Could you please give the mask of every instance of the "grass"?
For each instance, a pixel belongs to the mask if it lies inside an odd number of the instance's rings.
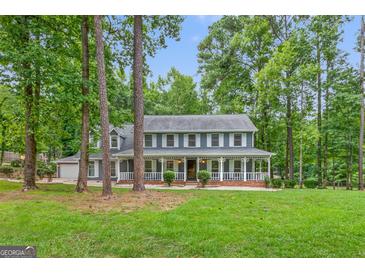
[[[20,184],[0,181],[0,245],[36,245],[39,257],[365,257],[365,193],[357,191],[331,190],[285,190],[277,192],[200,191],[164,191],[169,195],[176,197],[183,197],[185,202],[178,204],[168,210],[155,208],[147,203],[128,212],[117,207],[103,211],[84,210],[73,206],[66,201],[80,197],[80,203],[85,202],[83,197],[96,194],[74,194],[72,185],[42,185],[40,190],[19,194]],[[129,195],[127,190],[116,189],[115,193],[121,197],[120,204]],[[100,193],[100,188],[90,188],[94,192]]]

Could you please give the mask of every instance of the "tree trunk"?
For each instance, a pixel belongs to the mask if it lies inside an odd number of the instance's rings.
[[[325,93],[325,117],[324,115],[325,123],[324,144],[323,165],[323,186],[325,189],[328,183],[328,131],[327,127],[328,121],[328,117],[329,105],[328,107],[329,101],[329,84],[331,83],[330,70],[331,66],[329,61],[328,60],[326,65],[327,67],[327,77],[327,83]]]
[[[300,138],[299,157],[299,185],[301,189],[303,186],[303,127],[302,125],[304,121],[303,102],[304,98],[303,93],[303,84],[301,87],[300,105],[301,117],[300,134]]]
[[[287,151],[288,149],[287,156],[289,153],[289,178],[290,180],[294,180],[294,156],[293,141],[292,122],[292,116],[291,103],[292,105],[291,97],[289,94],[287,97]]]
[[[346,189],[348,190],[352,190],[352,137],[350,133],[349,135],[348,152],[347,169],[347,178]]]
[[[103,36],[101,20],[101,16],[94,16],[94,20],[96,41],[96,49],[97,65],[99,88],[100,114],[101,122],[102,150],[103,180],[103,190],[102,195],[108,198],[112,195],[111,180],[110,156],[109,133],[109,128],[108,105],[107,96],[106,77],[105,73],[104,52]]]
[[[320,45],[319,41],[318,39],[316,49],[317,51],[317,63],[318,67],[317,78],[317,125],[318,133],[317,154],[317,173],[318,185],[323,188],[322,181],[322,138],[321,111],[322,107],[321,102],[321,96],[322,98],[321,89],[321,66]]]
[[[365,25],[363,16],[362,15],[361,24],[360,45],[361,56],[360,67],[360,83],[361,93],[360,98],[361,102],[360,119],[360,127],[359,148],[359,158],[358,163],[359,189],[363,191],[364,189],[363,168],[363,153],[364,131],[364,79],[364,39]]]
[[[4,159],[5,148],[5,144],[6,132],[5,122],[4,120],[4,125],[2,127],[2,135],[1,133],[2,137],[1,148],[0,163],[0,167],[3,163]]]
[[[133,67],[134,89],[134,180],[133,191],[145,191],[144,180],[144,165],[143,148],[144,126],[144,109],[143,86],[143,49],[142,45],[143,41],[142,34],[142,16],[134,16],[134,60]]]
[[[82,110],[82,125],[81,136],[80,159],[78,179],[76,187],[76,192],[82,192],[87,191],[88,163],[89,157],[88,153],[89,147],[89,104],[88,99],[89,89],[88,85],[89,77],[89,51],[88,34],[89,30],[88,23],[88,16],[84,15],[82,18],[81,30],[82,38],[82,93],[83,97]]]
[[[36,175],[36,148],[35,129],[36,131],[35,118],[34,101],[35,101],[32,84],[30,80],[31,68],[31,64],[29,60],[25,60],[22,65],[24,74],[22,80],[26,83],[24,88],[25,108],[25,151],[24,172],[24,176],[23,191],[25,191],[38,188],[35,183]],[[28,20],[27,16],[23,16],[23,26],[25,29],[23,36],[24,47],[26,48],[29,44],[30,36],[29,30],[27,29],[28,25]]]

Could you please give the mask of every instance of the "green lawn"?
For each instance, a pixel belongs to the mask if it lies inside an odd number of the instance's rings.
[[[40,190],[21,194],[23,198],[10,198],[19,194],[20,184],[4,182],[0,182],[0,245],[37,245],[38,257],[365,257],[365,193],[357,191],[334,190],[287,190],[272,192],[204,191],[167,191],[162,194],[185,197],[185,202],[170,210],[160,210],[150,206],[128,211],[115,210],[107,211],[86,211],[71,207],[65,202],[69,198],[77,199],[80,194],[74,193],[72,185],[42,185]],[[117,189],[116,193],[121,195],[128,194],[126,190]],[[95,192],[101,189],[91,188]]]

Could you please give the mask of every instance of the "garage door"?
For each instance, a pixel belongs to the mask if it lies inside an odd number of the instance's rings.
[[[60,178],[73,179],[77,179],[78,175],[78,164],[59,164],[60,172]]]

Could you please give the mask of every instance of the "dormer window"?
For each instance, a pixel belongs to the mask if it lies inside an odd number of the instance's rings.
[[[150,134],[146,134],[145,137],[145,147],[152,147],[152,135]]]
[[[219,135],[218,133],[216,134],[212,134],[211,137],[211,146],[214,147],[219,147]]]
[[[242,146],[242,134],[234,134],[234,146]]]
[[[188,146],[191,147],[195,147],[196,145],[196,135],[194,134],[189,134],[188,137]]]
[[[174,144],[175,136],[172,134],[167,134],[166,137],[166,146],[169,147],[173,147],[176,145]]]
[[[118,148],[118,136],[116,135],[111,135],[110,141],[111,145],[111,148]]]

